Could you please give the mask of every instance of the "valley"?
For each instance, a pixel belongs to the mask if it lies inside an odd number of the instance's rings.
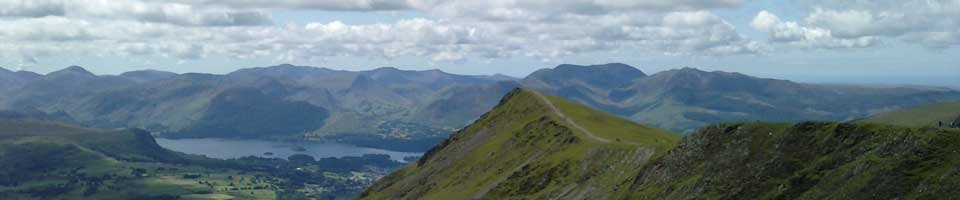
[[[524,78],[454,75],[435,70],[411,71],[387,68],[356,72],[287,65],[239,70],[228,74],[178,74],[156,71],[131,72],[120,75],[94,75],[77,66],[44,75],[18,72],[0,92],[1,143],[0,154],[5,163],[0,198],[45,199],[78,196],[95,199],[497,199],[509,198],[590,199],[736,198],[759,199],[830,199],[865,198],[864,194],[893,198],[921,198],[950,193],[955,175],[952,134],[960,116],[955,101],[960,98],[960,91],[930,87],[871,87],[818,85],[685,68],[648,75],[631,66],[616,63],[590,66],[564,65],[538,71]],[[838,186],[852,180],[856,184]]]

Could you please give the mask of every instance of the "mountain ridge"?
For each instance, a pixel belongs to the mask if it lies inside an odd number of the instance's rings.
[[[384,178],[360,195],[360,199],[418,199],[519,198],[552,198],[581,196],[585,198],[602,198],[611,190],[606,183],[623,177],[621,170],[632,171],[631,164],[639,164],[658,156],[674,145],[678,137],[660,129],[643,126],[615,116],[596,111],[580,104],[527,89],[519,88],[511,91],[501,99],[500,103],[474,123],[459,131],[425,153],[417,163],[413,163]],[[591,165],[597,163],[605,163],[614,170],[600,171],[581,170],[572,166]]]
[[[589,106],[639,122],[683,133],[717,122],[767,120],[783,121],[820,120],[846,120],[864,117],[876,112],[941,100],[960,99],[960,92],[930,88],[869,88],[807,84],[783,80],[759,78],[730,72],[708,72],[691,68],[665,71],[649,75],[629,65],[612,63],[601,65],[561,65],[552,69],[543,69],[526,78],[503,81],[502,77],[458,75],[436,70],[415,71],[384,68],[362,71],[349,71],[305,66],[283,65],[243,69],[225,74],[188,73],[178,74],[159,71],[140,71],[118,75],[100,75],[90,76],[64,69],[64,76],[2,76],[0,82],[10,82],[0,86],[0,109],[64,114],[82,125],[104,128],[134,127],[169,136],[216,122],[206,116],[226,116],[213,108],[228,101],[213,101],[227,91],[256,90],[273,98],[263,109],[274,113],[261,116],[308,116],[301,111],[315,111],[320,109],[289,110],[280,107],[301,102],[322,108],[327,114],[315,130],[287,129],[280,126],[268,126],[265,133],[284,132],[279,134],[263,134],[262,139],[300,139],[332,141],[369,145],[386,144],[393,140],[415,145],[385,145],[373,147],[401,147],[405,150],[421,151],[450,133],[473,121],[496,104],[498,99],[514,87],[527,87],[583,103]],[[230,133],[208,133],[211,135],[183,134],[193,137],[231,137]],[[252,105],[253,98],[247,101],[240,99],[231,105]],[[311,124],[300,127],[317,127]]]
[[[609,131],[581,130],[577,126],[594,118],[581,115],[568,118],[564,116],[583,112],[572,112],[570,104],[578,104],[553,96],[543,95],[531,89],[515,89],[507,94],[496,107],[479,120],[441,142],[418,160],[376,182],[359,195],[359,199],[940,199],[957,196],[960,180],[960,129],[930,127],[915,128],[885,124],[844,122],[817,122],[781,123],[759,122],[721,123],[707,126],[671,145],[655,147],[656,143],[643,142],[632,144],[619,138],[614,142],[593,138],[591,133],[604,133]],[[614,150],[618,147],[637,147],[635,154]],[[656,136],[639,130],[636,135]],[[584,147],[594,150],[582,151],[569,151]],[[588,128],[621,126],[607,124]],[[591,109],[580,105],[572,108]],[[615,117],[603,121],[617,121]],[[556,103],[569,105],[552,106]]]

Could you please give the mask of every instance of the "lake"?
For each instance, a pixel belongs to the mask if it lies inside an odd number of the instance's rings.
[[[288,156],[296,154],[303,154],[312,156],[318,159],[323,158],[335,157],[338,158],[350,156],[361,156],[365,154],[380,154],[389,155],[391,159],[403,162],[403,158],[409,156],[420,156],[423,152],[401,152],[372,148],[361,147],[349,144],[335,143],[326,143],[308,142],[298,143],[258,140],[225,139],[215,138],[176,139],[156,138],[157,143],[161,146],[168,149],[190,154],[203,155],[212,158],[226,159],[250,156],[269,158],[281,158],[286,159]],[[298,146],[303,147],[302,151],[295,151],[293,148]],[[265,155],[266,152],[271,152],[273,155]]]

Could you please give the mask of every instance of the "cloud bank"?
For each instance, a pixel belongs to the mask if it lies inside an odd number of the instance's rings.
[[[813,11],[808,13],[802,20],[790,21],[781,20],[778,16],[765,10],[758,13],[751,22],[751,27],[768,33],[772,42],[814,48],[861,48],[874,46],[883,41],[892,41],[908,43],[915,43],[930,48],[950,48],[960,45],[960,0],[910,0],[894,1],[843,1],[839,2],[829,1],[811,1]]]
[[[811,11],[801,19],[783,19],[775,13],[760,10],[746,25],[767,34],[767,38],[748,38],[731,22],[717,14],[717,10],[736,10],[747,2],[743,0],[524,0],[310,0],[29,0],[0,0],[0,27],[16,27],[0,29],[0,53],[34,63],[49,55],[150,56],[187,60],[219,56],[241,59],[266,58],[282,62],[317,62],[336,57],[387,59],[409,56],[428,58],[433,62],[453,62],[520,57],[551,61],[577,54],[627,51],[639,55],[670,55],[715,56],[770,53],[775,49],[845,49],[872,48],[889,41],[915,43],[931,48],[951,48],[960,44],[960,0],[873,1],[867,2],[806,1]],[[405,12],[421,13],[421,17],[369,24],[348,24],[340,21],[305,23],[277,22],[272,14],[289,11],[322,11],[378,13]]]

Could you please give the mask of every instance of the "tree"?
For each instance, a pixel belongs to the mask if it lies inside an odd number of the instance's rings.
[[[315,158],[311,156],[302,154],[295,154],[288,157],[289,162],[290,161],[297,164],[302,165],[310,163],[315,162]]]

